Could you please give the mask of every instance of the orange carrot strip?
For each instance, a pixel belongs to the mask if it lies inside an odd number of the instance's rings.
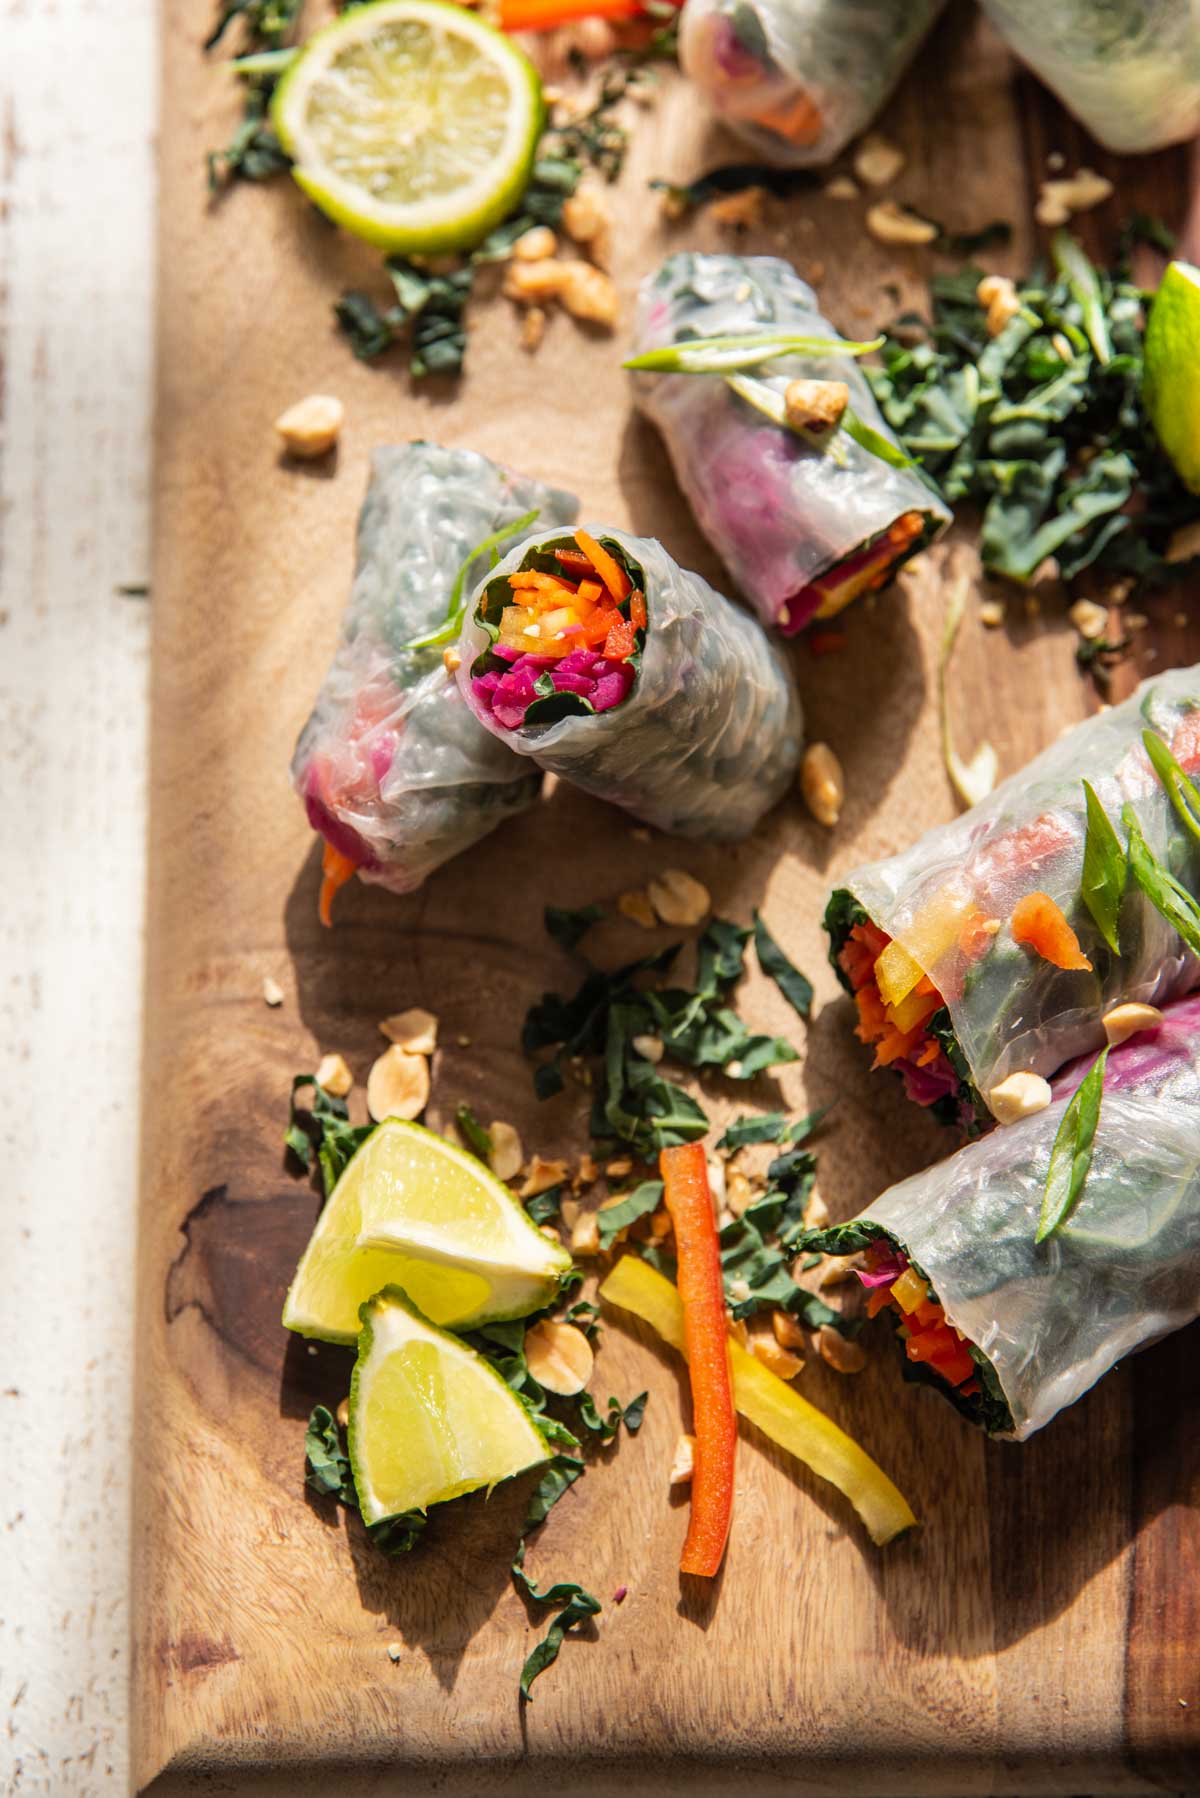
[[[720,1254],[704,1147],[698,1142],[665,1149],[659,1158],[666,1208],[673,1222],[678,1262],[677,1287],[683,1308],[695,1445],[689,1526],[680,1563],[682,1573],[715,1577],[724,1555],[732,1515],[737,1429],[729,1364],[728,1331]]]
[[[585,530],[581,528],[575,532],[575,541],[589,558],[596,573],[614,600],[619,603],[629,596],[631,589],[631,580],[612,555],[607,551]]]
[[[630,597],[630,621],[635,630],[646,630],[648,621],[645,595],[639,590],[635,590]]]
[[[1092,964],[1082,951],[1076,934],[1056,902],[1044,892],[1036,891],[1024,896],[1015,906],[1011,920],[1011,933],[1016,943],[1029,945],[1045,960],[1064,970],[1091,970]]]
[[[322,877],[318,908],[320,921],[326,927],[332,927],[332,903],[337,893],[353,876],[357,870],[357,863],[326,841],[323,848]]]
[[[601,601],[605,589],[599,581],[585,578],[580,581],[576,596],[577,601],[586,604],[593,604]]]
[[[536,570],[516,571],[508,577],[510,586],[516,591],[523,590],[540,590],[554,592],[564,592],[574,597],[576,590],[575,584],[562,577]]]
[[[642,9],[636,0],[501,0],[499,22],[504,31],[546,30],[590,16],[612,19],[626,19],[640,16]]]

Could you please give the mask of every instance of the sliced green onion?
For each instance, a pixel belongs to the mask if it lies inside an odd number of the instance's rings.
[[[757,367],[765,362],[791,355],[811,357],[842,356],[859,357],[880,349],[884,341],[883,336],[867,342],[776,333],[747,333],[689,340],[649,351],[625,361],[623,367],[636,371],[692,374],[731,373]]]

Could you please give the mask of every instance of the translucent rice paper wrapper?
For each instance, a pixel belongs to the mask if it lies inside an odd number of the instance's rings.
[[[680,20],[680,61],[722,120],[770,160],[797,166],[826,164],[871,123],[898,82],[943,5],[945,0],[687,0]]]
[[[656,540],[593,524],[590,535],[615,541],[644,572],[648,623],[641,668],[626,699],[608,711],[510,730],[488,723],[522,757],[671,834],[722,839],[743,838],[782,796],[794,778],[801,745],[801,708],[790,670],[755,622],[696,574],[680,568]],[[475,615],[486,581],[474,593],[460,641],[459,683],[464,699],[483,722],[491,716],[471,689],[471,667],[490,641]],[[511,552],[487,580],[518,571],[528,544]],[[564,533],[539,530],[532,543],[556,541]]]
[[[1200,979],[1200,965],[1154,906],[1130,883],[1119,919],[1120,959],[1105,944],[1079,894],[1087,823],[1082,778],[1089,779],[1123,841],[1122,806],[1132,801],[1149,846],[1192,893],[1200,893],[1200,847],[1182,825],[1153,770],[1140,739],[1148,727],[1162,735],[1188,770],[1200,765],[1200,668],[1174,670],[1143,683],[1129,700],[1076,726],[983,801],[952,822],[929,832],[902,854],[854,872],[843,884],[876,924],[904,946],[946,1000],[955,1034],[982,1098],[1008,1074],[1025,1069],[1047,1076],[1104,1041],[1102,1013],[1119,1000],[1161,1005],[1189,991]],[[1019,898],[1032,891],[1048,892],[1073,925],[1094,971],[1062,971],[1013,940],[1006,924]],[[1003,923],[989,950],[975,962],[965,956],[958,937],[974,906]]]
[[[1035,1243],[1051,1150],[1067,1101],[1087,1067],[1081,1063],[1061,1081],[1051,1107],[968,1145],[942,1163],[889,1189],[866,1212],[862,1221],[883,1227],[927,1276],[951,1323],[986,1355],[1011,1413],[1012,1429],[995,1432],[1023,1440],[1071,1404],[1126,1355],[1191,1322],[1200,1310],[1200,1001],[1194,997],[1172,1006],[1163,1025],[1110,1052],[1091,1167],[1077,1207],[1063,1226],[1041,1245]]]
[[[1192,137],[1200,128],[1200,0],[983,0],[984,8],[1016,54],[1022,58],[1103,145],[1118,153],[1145,152]]]
[[[765,623],[791,635],[814,617],[819,601],[797,598],[808,584],[884,532],[906,513],[920,512],[927,522],[926,543],[948,526],[952,513],[915,470],[894,468],[839,431],[835,438],[840,460],[768,420],[729,388],[720,376],[639,373],[634,376],[637,404],[665,439],[676,477],[705,534]],[[839,337],[820,312],[814,291],[782,259],[682,253],[671,257],[641,284],[637,312],[635,354],[674,344],[684,338],[751,333],[776,328],[804,336]],[[864,375],[853,357],[781,358],[768,382],[781,391],[795,378],[837,379],[848,384],[851,407],[862,421],[895,444]]]
[[[537,508],[541,525],[570,523],[579,512],[576,497],[514,473],[473,452],[418,442],[374,451],[369,485],[358,523],[355,576],[338,648],[294,753],[291,775],[314,829],[359,865],[359,875],[401,894],[416,889],[431,872],[531,803],[540,789],[540,773],[479,725],[443,664],[441,647],[413,653],[404,646],[444,621],[454,583],[465,559],[492,533]],[[470,574],[483,572],[488,558],[480,557]]]

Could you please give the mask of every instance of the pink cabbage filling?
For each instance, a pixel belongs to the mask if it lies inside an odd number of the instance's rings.
[[[492,654],[511,663],[503,673],[495,670],[472,678],[472,690],[478,705],[502,728],[512,730],[522,727],[528,707],[539,697],[536,682],[548,673],[555,691],[574,693],[589,701],[596,713],[611,709],[623,701],[633,685],[635,671],[627,661],[616,660],[592,649],[579,649],[561,658],[546,657],[496,646]]]
[[[886,1259],[884,1246],[881,1242],[873,1251],[873,1263],[869,1269],[855,1268],[858,1279],[865,1288],[871,1289],[889,1285],[903,1273],[909,1265],[908,1256],[901,1250],[892,1246],[886,1249]]]

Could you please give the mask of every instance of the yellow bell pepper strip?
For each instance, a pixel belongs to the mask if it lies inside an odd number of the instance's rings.
[[[693,1407],[694,1459],[689,1526],[680,1563],[682,1573],[712,1578],[719,1572],[731,1523],[737,1432],[729,1364],[729,1342],[720,1254],[704,1144],[697,1142],[664,1149],[659,1157],[665,1204],[675,1228],[680,1298]]]
[[[781,1447],[843,1493],[857,1511],[874,1543],[884,1545],[916,1525],[916,1518],[902,1494],[865,1452],[827,1417],[732,1339],[729,1348],[735,1410]],[[600,1286],[600,1296],[609,1303],[642,1319],[673,1347],[686,1354],[683,1308],[678,1292],[665,1277],[636,1256],[625,1255]]]
[[[332,904],[337,892],[357,873],[357,864],[327,841],[323,848],[322,879],[318,908],[321,923],[327,928],[332,926]]]

